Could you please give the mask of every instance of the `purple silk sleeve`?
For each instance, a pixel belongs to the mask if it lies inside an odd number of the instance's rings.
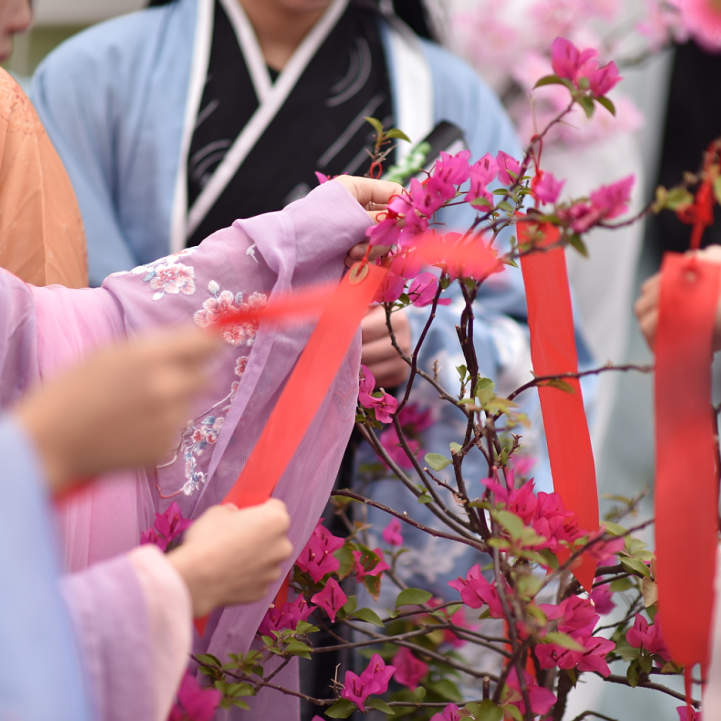
[[[263,303],[270,294],[339,280],[344,270],[343,260],[350,246],[362,241],[371,219],[341,185],[330,181],[281,211],[238,222],[208,238],[201,246],[108,278],[100,289],[71,290],[56,286],[32,289],[6,273],[0,274],[0,294],[18,309],[17,321],[0,318],[0,361],[15,372],[18,387],[38,378],[48,377],[98,345],[117,337],[148,332],[155,327],[195,323],[206,326],[223,307]],[[315,321],[300,319],[280,328],[244,326],[226,332],[226,343],[213,374],[212,387],[199,399],[185,430],[179,432],[177,452],[156,470],[120,474],[68,499],[59,511],[66,569],[75,571],[133,548],[158,513],[175,500],[186,516],[194,517],[223,499],[240,472],[312,331]],[[293,518],[289,535],[297,554],[302,550],[324,508],[353,425],[358,387],[360,339],[358,335],[300,448],[277,486],[274,496],[285,501]],[[279,585],[279,581],[264,600],[251,605],[227,609],[212,616],[201,648],[217,655],[246,652]],[[263,719],[288,718],[282,696],[278,694],[277,711],[261,713]]]

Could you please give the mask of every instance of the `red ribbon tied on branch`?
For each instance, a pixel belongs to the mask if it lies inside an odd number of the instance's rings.
[[[522,249],[535,246],[539,251],[521,255],[521,266],[526,290],[533,370],[536,376],[555,376],[578,373],[578,365],[571,300],[564,248],[559,245],[560,229],[550,224],[538,224],[519,218],[516,228],[519,245]],[[569,393],[547,386],[538,388],[555,492],[562,497],[565,507],[577,514],[579,526],[592,533],[599,529],[599,509],[594,458],[580,383],[577,378],[563,378],[575,392]],[[597,563],[585,553],[579,565],[571,570],[579,581],[590,593]]]
[[[713,329],[721,285],[721,266],[692,256],[667,253],[663,259],[658,323],[655,342],[656,481],[655,486],[658,605],[662,612],[664,637],[674,661],[686,666],[687,700],[690,696],[690,673],[697,662],[705,669],[710,661],[710,641],[714,601],[714,583],[718,537],[718,471],[716,465],[716,420],[711,408],[711,372]]]

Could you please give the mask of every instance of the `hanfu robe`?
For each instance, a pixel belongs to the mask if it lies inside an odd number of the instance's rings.
[[[347,249],[362,240],[371,218],[339,183],[329,183],[279,212],[239,222],[215,234],[200,246],[108,278],[100,289],[71,290],[58,286],[35,288],[0,270],[0,405],[10,406],[32,382],[49,377],[100,344],[163,326],[193,322],[207,328],[225,308],[263,305],[271,294],[341,279]],[[180,429],[175,453],[156,469],[122,473],[98,483],[64,501],[58,512],[65,570],[78,571],[137,547],[142,532],[153,525],[154,515],[175,500],[188,518],[221,501],[237,478],[313,328],[314,322],[302,318],[280,329],[252,322],[224,330],[225,346],[215,364],[212,386],[199,398],[186,428]],[[292,517],[289,537],[298,554],[308,540],[327,500],[355,418],[360,352],[359,334],[345,359],[304,440],[276,488],[275,496],[286,502]],[[104,719],[157,718],[146,712],[160,706],[162,699],[148,700],[149,688],[131,688],[121,666],[132,654],[148,650],[139,641],[155,625],[161,634],[163,617],[150,615],[133,628],[132,615],[117,616],[97,602],[103,592],[118,595],[123,575],[131,577],[120,559],[104,588],[84,574],[70,578],[84,604],[75,608],[74,618],[92,662],[92,646],[119,628],[128,627],[128,642],[118,645],[116,658],[88,669],[103,690]],[[203,644],[197,650],[222,655],[247,651],[259,625],[280,584],[280,579],[262,602],[220,611],[211,616]],[[254,701],[250,718],[286,719],[296,713],[296,700],[261,693]],[[141,602],[152,559],[135,559],[137,583],[127,602],[129,608]],[[280,683],[293,686],[293,665],[276,677]],[[167,664],[161,645],[154,663]],[[282,569],[288,573],[292,559]]]
[[[75,288],[86,287],[88,283],[87,254],[81,214],[68,176],[30,101],[14,79],[4,70],[0,68],[0,265],[28,282],[38,286],[56,283]]]

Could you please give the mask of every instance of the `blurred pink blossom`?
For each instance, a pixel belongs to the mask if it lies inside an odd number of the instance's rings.
[[[682,24],[693,38],[705,49],[712,52],[721,50],[721,7],[716,0],[670,0],[671,4],[678,10]]]
[[[222,698],[221,692],[211,688],[201,688],[195,676],[187,672],[177,693],[177,700],[170,713],[167,721],[211,721]]]
[[[428,671],[428,664],[417,658],[407,647],[401,647],[391,661],[396,668],[396,672],[394,677],[396,682],[407,687],[412,691],[416,689],[421,681]]]
[[[383,531],[382,536],[383,540],[389,545],[399,547],[403,545],[403,539],[401,529],[402,528],[401,523],[397,518],[393,518]]]
[[[327,574],[337,571],[340,564],[333,554],[337,550],[344,545],[344,539],[334,536],[322,524],[322,518],[318,523],[306,545],[296,561],[296,565],[300,570],[309,574],[314,582],[318,582]]]
[[[303,596],[299,596],[292,602],[286,602],[278,606],[274,605],[268,610],[259,627],[258,632],[262,636],[268,636],[272,637],[272,632],[287,629],[296,629],[299,621],[305,621],[314,609],[314,607],[308,605]]]

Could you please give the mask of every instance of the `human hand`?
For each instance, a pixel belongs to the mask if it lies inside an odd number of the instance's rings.
[[[653,349],[658,322],[661,281],[661,275],[659,272],[643,283],[641,290],[641,295],[633,307],[641,330],[644,335],[649,346]],[[721,246],[713,245],[696,253],[698,258],[703,260],[721,264]],[[721,350],[721,297],[717,307],[713,343],[713,352]]]
[[[271,584],[280,578],[282,564],[294,551],[287,537],[290,520],[284,503],[274,498],[261,505],[240,510],[232,505],[214,506],[201,515],[186,532],[183,544],[169,553],[167,557],[186,582],[191,596],[195,617],[202,618],[216,608],[224,606],[250,603],[261,599],[266,595]]]
[[[153,337],[127,343],[99,351],[77,367],[31,392],[14,409],[15,415],[34,443],[42,461],[51,490],[57,493],[79,480],[122,468],[152,466],[170,450],[189,417],[191,399],[206,383],[205,364],[221,344],[216,337],[194,328],[153,333]]]
[[[361,322],[362,338],[362,363],[367,366],[375,378],[377,387],[391,388],[405,382],[409,374],[409,366],[401,357],[393,346],[386,322],[385,309],[381,306],[371,307]],[[392,313],[392,325],[397,344],[407,357],[411,351],[411,331],[406,309]]]

